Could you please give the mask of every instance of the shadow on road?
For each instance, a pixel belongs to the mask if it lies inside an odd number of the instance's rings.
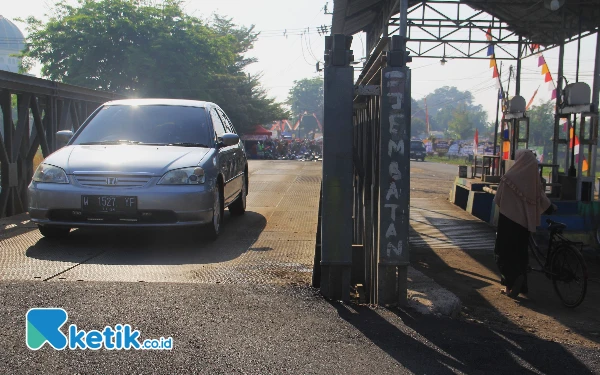
[[[600,284],[589,282],[586,298],[582,305],[574,309],[565,308],[555,293],[551,282],[544,275],[529,273],[529,292],[526,297],[521,295],[514,303],[498,293],[490,293],[488,287],[500,289],[500,278],[491,249],[479,249],[472,247],[459,249],[465,242],[465,235],[443,229],[465,227],[470,224],[460,219],[450,220],[444,218],[444,225],[437,225],[440,219],[424,217],[444,235],[445,239],[435,249],[424,243],[411,247],[411,264],[415,268],[458,296],[468,314],[478,320],[492,323],[497,326],[510,331],[528,333],[511,319],[520,314],[525,315],[527,325],[533,325],[533,330],[553,334],[549,327],[564,335],[564,329],[557,325],[550,327],[539,326],[541,314],[559,322],[571,330],[593,342],[600,343]],[[428,236],[413,231],[413,235],[425,240]],[[588,267],[598,268],[598,266],[588,264]],[[450,246],[455,249],[444,249],[445,246]],[[484,288],[488,288],[486,295]]]
[[[336,308],[340,317],[357,329],[374,344],[407,369],[415,373],[454,374],[458,371],[466,373],[503,373],[512,374],[529,372],[534,373],[557,374],[574,373],[581,374],[593,372],[559,344],[539,339],[532,336],[511,333],[497,332],[485,326],[462,321],[422,315],[398,309],[388,310],[376,310],[362,306],[350,306],[333,302],[332,306]]]
[[[219,239],[213,242],[206,240],[202,228],[167,228],[145,229],[139,228],[127,229],[79,229],[71,232],[67,238],[59,240],[41,239],[26,250],[26,256],[35,259],[63,262],[80,262],[83,254],[87,259],[84,263],[91,264],[132,265],[166,265],[199,264],[225,262],[234,259],[249,250],[267,224],[266,218],[260,213],[247,211],[245,215],[238,217],[225,214],[223,227]],[[266,247],[251,250],[267,251]],[[98,256],[109,252],[111,256]]]

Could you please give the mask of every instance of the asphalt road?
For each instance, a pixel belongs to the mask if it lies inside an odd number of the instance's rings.
[[[119,246],[118,239],[96,238],[92,247],[109,243],[111,258],[86,262],[74,247],[60,253],[59,259],[39,256],[53,250],[29,229],[17,227],[0,239],[0,271],[14,273],[0,282],[0,374],[43,373],[147,373],[264,374],[269,373],[314,374],[368,373],[383,374],[517,373],[580,374],[600,372],[599,352],[584,347],[563,345],[526,334],[497,330],[483,324],[421,315],[412,310],[378,309],[327,301],[306,284],[306,260],[313,230],[295,224],[316,207],[307,197],[313,195],[314,168],[299,162],[258,162],[251,165],[257,195],[250,199],[255,215],[248,218],[254,225],[244,229],[244,222],[228,221],[230,235],[239,237],[221,242],[221,250],[215,245],[199,248],[184,240],[186,247],[178,250],[167,240],[143,239],[142,244],[152,247],[146,258],[137,240],[130,240]],[[86,330],[102,330],[106,325],[128,324],[140,331],[142,338],[173,337],[174,347],[169,351],[54,350],[47,345],[36,351],[28,350],[25,342],[26,312],[33,307],[61,307],[69,313],[63,332],[70,323]],[[411,164],[422,179],[439,172],[451,180],[454,167],[424,162]],[[44,282],[32,277],[54,263],[62,273]]]
[[[58,283],[12,282],[0,284],[0,293],[3,304],[0,314],[0,372],[7,374],[30,373],[145,373],[262,374],[281,373],[304,374],[399,374],[502,373],[584,374],[600,371],[599,352],[575,347],[568,347],[529,336],[493,331],[483,326],[454,320],[419,315],[411,311],[374,309],[325,301],[309,287],[279,286],[142,283],[64,282]],[[69,324],[76,324],[81,329],[101,329],[106,325],[128,323],[141,331],[142,337],[173,336],[174,348],[170,351],[53,350],[46,345],[38,351],[29,351],[24,344],[25,312],[31,306],[61,306],[69,312]]]

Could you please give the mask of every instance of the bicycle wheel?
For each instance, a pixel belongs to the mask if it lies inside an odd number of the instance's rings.
[[[564,245],[555,250],[551,263],[552,279],[554,289],[565,306],[572,308],[576,307],[583,302],[587,289],[587,268],[584,260],[578,249],[569,245]]]

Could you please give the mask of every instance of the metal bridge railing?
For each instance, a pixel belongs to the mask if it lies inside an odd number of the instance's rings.
[[[33,174],[33,161],[39,149],[45,158],[56,149],[56,132],[60,130],[77,130],[86,118],[101,104],[107,101],[123,98],[122,96],[112,93],[98,91],[0,70],[0,108],[1,112],[0,151],[0,217],[10,216],[27,211],[27,188]]]

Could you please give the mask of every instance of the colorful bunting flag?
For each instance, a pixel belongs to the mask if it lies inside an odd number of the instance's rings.
[[[545,82],[551,82],[552,80],[551,74],[548,72],[547,74],[546,72],[545,78]]]
[[[556,98],[557,96],[556,89],[553,89],[552,92],[551,96],[551,100],[557,99]]]
[[[487,55],[488,56],[494,55],[494,46],[495,45],[491,44],[488,46]]]
[[[571,127],[569,131],[570,136],[570,140],[569,147],[570,149],[574,147],[574,153],[576,158],[574,162],[579,163],[579,158],[581,157],[583,158],[582,165],[582,172],[583,172],[587,171],[589,166],[588,165],[587,161],[585,159],[585,155],[580,154],[580,143],[578,137],[574,134],[573,127]]]
[[[547,64],[543,64],[542,67],[542,74],[547,74],[549,73],[549,69]]]
[[[538,61],[538,67],[542,66],[542,65],[546,64],[544,57],[541,55],[540,54]]]

